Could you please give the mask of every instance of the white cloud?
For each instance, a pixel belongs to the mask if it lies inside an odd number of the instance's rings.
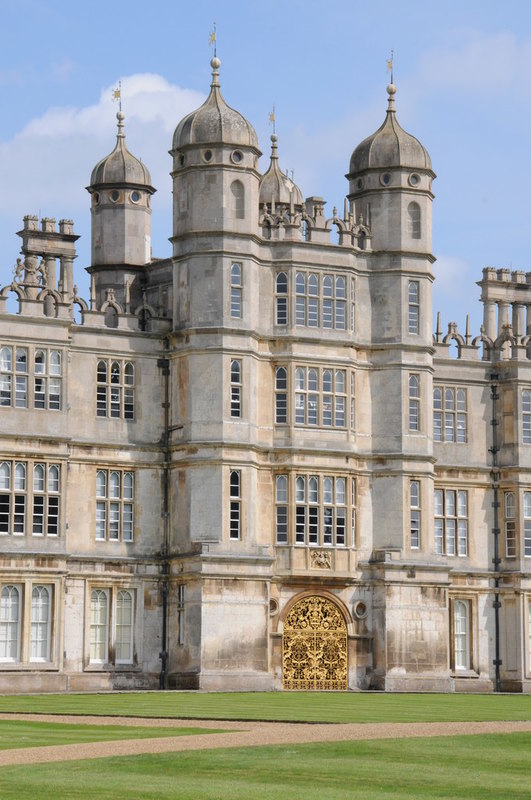
[[[103,89],[97,103],[84,107],[56,107],[48,109],[43,115],[30,121],[11,140],[0,142],[0,185],[10,188],[0,193],[0,233],[3,251],[0,280],[3,285],[10,277],[11,266],[18,252],[18,243],[13,234],[22,227],[22,219],[25,214],[32,213],[60,218],[74,218],[77,231],[84,235],[79,247],[87,253],[89,245],[89,199],[84,187],[89,183],[91,170],[98,161],[114,148],[117,104],[113,102],[112,91],[118,82]],[[127,146],[134,155],[142,159],[149,168],[154,186],[159,190],[155,198],[154,217],[157,207],[169,210],[171,203],[171,159],[169,154],[172,132],[182,117],[203,102],[205,95],[172,84],[159,75],[146,73],[122,77],[122,105],[126,117],[125,124]],[[168,228],[163,239],[172,233]],[[88,262],[85,254],[83,266]]]
[[[471,89],[487,93],[507,87],[508,88],[529,91],[528,80],[528,66],[531,55],[531,39],[519,39],[514,32],[505,31],[494,34],[480,34],[476,32],[466,32],[462,37],[466,41],[457,41],[453,47],[437,48],[427,51],[421,62],[422,83],[428,88],[442,87],[467,92]]]

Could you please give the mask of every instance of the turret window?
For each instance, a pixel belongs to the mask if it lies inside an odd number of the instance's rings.
[[[420,549],[421,526],[420,523],[421,519],[420,504],[420,482],[415,480],[410,482],[410,545],[412,549]]]
[[[288,279],[286,273],[281,272],[276,275],[276,317],[275,321],[277,325],[286,325],[288,322]]]
[[[531,391],[527,390],[523,390],[521,395],[522,403],[522,440],[523,444],[531,444]]]
[[[408,333],[418,335],[419,333],[419,313],[420,309],[419,302],[419,281],[410,281],[408,285]]]
[[[231,267],[231,317],[236,318],[242,318],[242,264],[234,262]]]
[[[235,181],[231,183],[232,204],[232,208],[235,219],[245,219],[245,192],[243,184],[239,181]]]
[[[415,202],[411,202],[408,206],[407,212],[408,218],[407,220],[408,224],[408,232],[413,239],[421,239],[421,210],[419,204]]]
[[[420,431],[420,400],[419,379],[419,375],[409,375],[409,431]]]
[[[231,361],[231,393],[230,397],[231,411],[231,417],[240,419],[242,410],[241,405],[242,377],[242,361],[235,359]]]
[[[239,540],[241,537],[241,472],[238,470],[232,470],[230,473],[230,518],[229,535],[231,540]]]

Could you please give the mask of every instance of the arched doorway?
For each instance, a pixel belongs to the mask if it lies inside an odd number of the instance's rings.
[[[309,595],[296,602],[289,612],[284,623],[283,636],[283,688],[290,690],[347,690],[348,684],[347,627],[343,616],[337,605],[325,597],[314,595]]]

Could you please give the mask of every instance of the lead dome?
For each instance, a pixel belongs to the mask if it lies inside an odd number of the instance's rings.
[[[394,105],[395,85],[391,83],[387,88],[388,96],[388,107],[385,120],[378,130],[359,144],[355,149],[350,160],[350,175],[377,168],[407,167],[413,169],[432,170],[431,160],[427,150],[418,139],[405,131],[398,123]]]
[[[219,81],[219,68],[221,63],[219,59],[215,57],[211,59],[212,73],[212,80],[210,93],[203,105],[189,114],[178,124],[173,137],[173,149],[177,150],[190,145],[201,145],[219,143],[231,145],[252,147],[258,150],[258,140],[255,130],[245,117],[226,103],[221,93]]]
[[[97,188],[103,185],[127,185],[154,190],[151,184],[151,177],[148,168],[128,150],[125,143],[124,122],[124,115],[120,110],[116,115],[118,122],[118,129],[116,145],[113,151],[99,162],[94,168],[91,175],[90,188]]]

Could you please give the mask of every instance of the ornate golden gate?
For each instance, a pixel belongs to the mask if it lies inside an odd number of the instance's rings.
[[[347,690],[348,684],[347,629],[342,613],[334,603],[323,597],[312,595],[304,598],[297,602],[290,611],[284,623],[283,642],[283,688],[293,690]]]

